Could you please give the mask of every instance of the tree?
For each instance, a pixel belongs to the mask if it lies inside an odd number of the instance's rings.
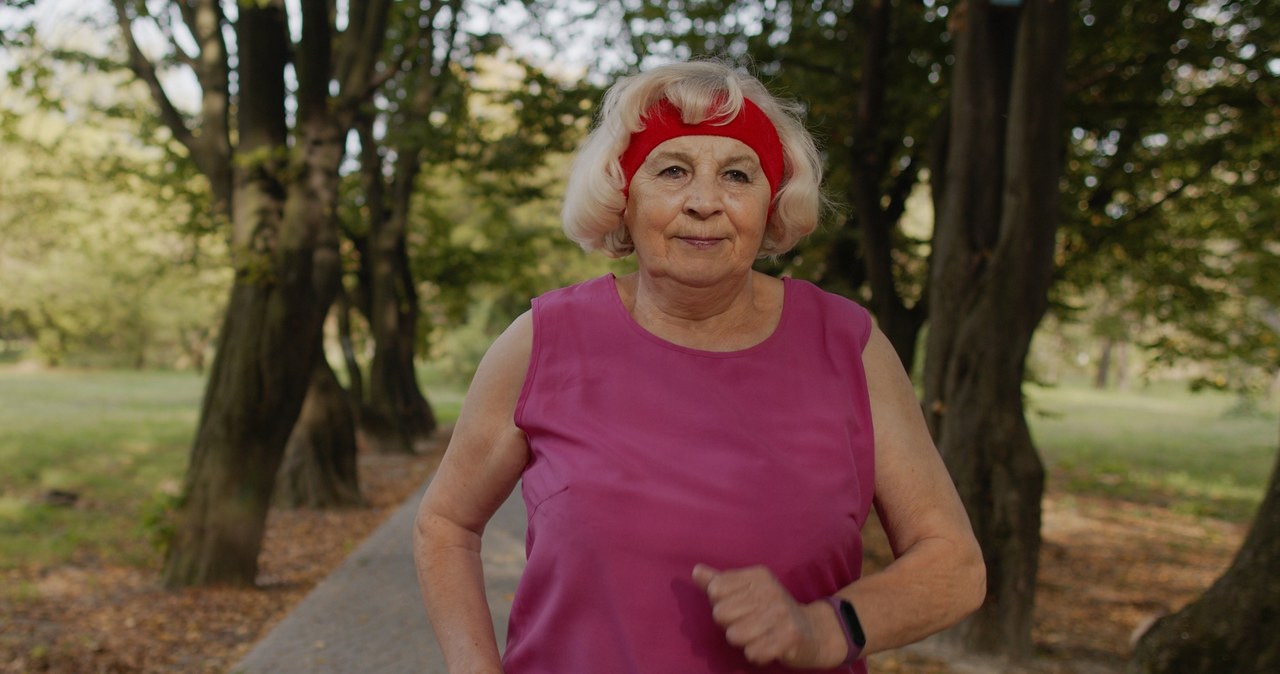
[[[933,178],[936,220],[929,303],[929,328],[924,375],[924,403],[929,426],[966,506],[988,568],[987,600],[979,611],[948,634],[947,640],[975,651],[1027,658],[1033,651],[1030,629],[1038,560],[1044,471],[1025,422],[1021,387],[1030,340],[1046,308],[1060,207],[1059,184],[1065,144],[1061,116],[1068,27],[1068,2],[1031,0],[1014,9],[971,0],[959,4],[952,19],[956,53],[944,171]]]
[[[340,269],[335,221],[339,167],[356,109],[378,85],[373,66],[382,47],[387,1],[351,4],[342,31],[331,2],[304,0],[300,5],[298,42],[293,42],[285,0],[239,3],[229,16],[218,1],[152,3],[112,1],[132,72],[148,86],[161,118],[210,183],[217,208],[229,215],[235,277],[205,395],[174,535],[167,552],[164,577],[167,586],[224,583],[253,584],[267,510],[288,437],[301,408],[320,350],[322,321],[336,292]],[[194,75],[201,89],[200,112],[192,118],[175,106],[164,85],[166,69],[176,64]],[[172,42],[164,59],[149,58],[134,32],[148,22]],[[296,73],[296,91],[290,92],[288,69]],[[293,114],[286,103],[292,92],[297,104]]]
[[[1280,531],[1280,456],[1279,452],[1268,486],[1252,526],[1230,567],[1203,595],[1176,613],[1158,619],[1139,641],[1128,669],[1132,674],[1207,674],[1228,671],[1239,674],[1264,674],[1280,670],[1280,641],[1274,637],[1280,629]]]
[[[908,197],[919,180],[925,143],[916,151],[902,154],[902,139],[909,136],[907,121],[891,122],[885,103],[889,93],[890,57],[897,46],[892,43],[893,6],[889,0],[876,0],[864,4],[863,57],[858,95],[847,162],[850,169],[848,196],[855,210],[863,262],[870,291],[870,302],[879,326],[891,343],[907,371],[912,371],[916,355],[917,340],[927,314],[928,286],[921,289],[914,304],[908,304],[894,269],[895,230],[904,214]],[[838,270],[848,270],[856,267],[833,256]],[[905,161],[894,171],[890,163],[900,155]]]
[[[416,284],[412,275],[405,241],[410,227],[410,207],[423,161],[426,135],[419,127],[428,118],[453,75],[450,68],[457,48],[462,3],[456,0],[446,3],[433,3],[421,17],[403,16],[398,29],[413,35],[400,40],[405,59],[415,65],[389,82],[390,95],[382,118],[392,127],[387,136],[393,139],[384,148],[375,135],[374,111],[366,107],[357,125],[361,149],[361,171],[367,231],[361,238],[361,279],[368,284],[362,295],[374,342],[374,356],[370,365],[369,398],[360,409],[361,424],[367,438],[378,451],[413,452],[437,426],[434,413],[419,387],[414,366],[420,308]],[[437,31],[435,23],[447,3],[447,23]],[[415,30],[415,25],[430,26],[429,30]]]

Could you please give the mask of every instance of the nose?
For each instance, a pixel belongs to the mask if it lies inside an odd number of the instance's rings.
[[[689,182],[683,208],[686,215],[698,219],[707,219],[723,211],[723,193],[721,187],[715,179],[714,175],[704,175],[696,176]]]

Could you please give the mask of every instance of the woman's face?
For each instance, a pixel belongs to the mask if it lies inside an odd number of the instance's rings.
[[[658,144],[633,176],[623,221],[630,234],[642,273],[668,278],[696,287],[704,287],[750,271],[761,247],[771,199],[770,187],[754,151],[739,140],[716,136],[681,136]]]

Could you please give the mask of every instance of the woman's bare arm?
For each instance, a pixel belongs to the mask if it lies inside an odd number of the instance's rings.
[[[511,493],[528,459],[528,445],[523,432],[514,425],[514,412],[528,367],[532,342],[532,315],[523,314],[498,338],[483,359],[471,384],[446,454],[421,503],[416,522],[414,550],[420,585],[429,617],[451,673],[502,672],[498,648],[485,595],[480,553],[482,532],[492,515]]]
[[[876,507],[896,560],[879,573],[869,575],[839,593],[854,604],[867,635],[866,653],[900,647],[952,626],[977,609],[985,597],[986,574],[984,560],[960,498],[927,429],[915,392],[890,343],[876,328],[863,354],[871,400],[876,446]]]

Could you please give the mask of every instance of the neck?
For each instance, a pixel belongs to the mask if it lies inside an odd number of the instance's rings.
[[[781,282],[754,272],[707,287],[690,287],[669,279],[650,277],[642,271],[618,280],[619,292],[634,320],[649,332],[668,341],[692,348],[714,351],[730,351],[749,347],[766,339],[776,327],[781,311]]]
[[[744,277],[727,279],[705,287],[690,287],[668,278],[651,276],[642,271],[635,274],[633,312],[661,318],[671,322],[696,324],[726,319],[753,310],[755,291],[754,272],[748,272]]]

